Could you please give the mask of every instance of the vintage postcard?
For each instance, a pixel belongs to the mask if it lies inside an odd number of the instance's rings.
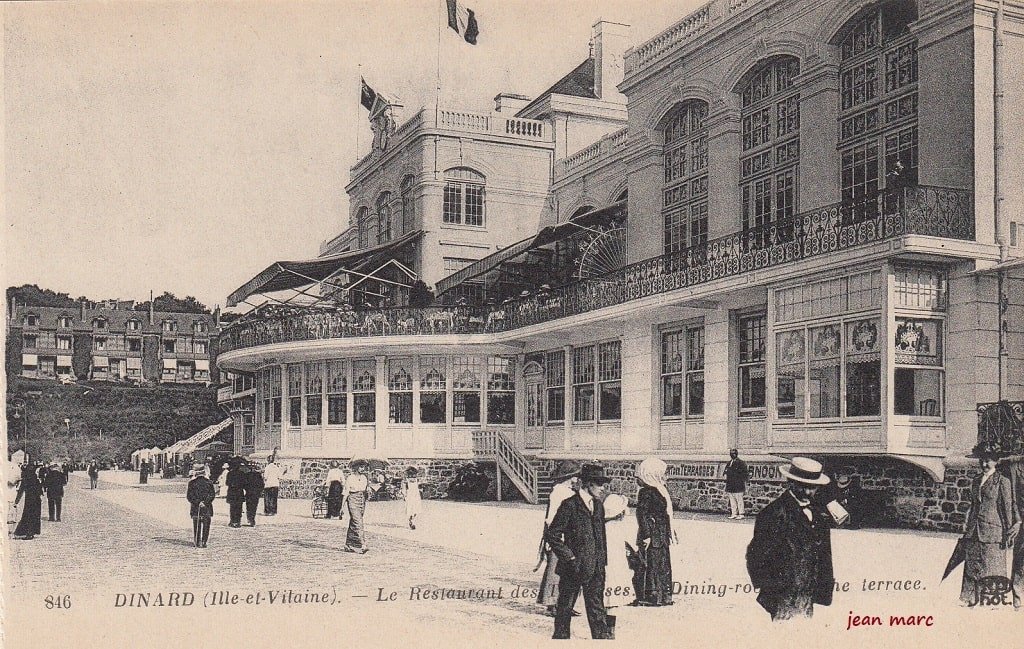
[[[3,4],[5,423],[2,642],[5,648],[559,646],[558,640],[610,640],[624,646],[905,647],[1017,646],[1024,626],[1024,312],[1024,2],[1017,0],[523,0],[124,1]]]

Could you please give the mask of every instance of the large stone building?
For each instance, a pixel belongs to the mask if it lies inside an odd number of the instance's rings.
[[[322,309],[252,315],[224,333],[221,367],[256,373],[254,445],[238,450],[259,454],[278,448],[315,478],[324,459],[371,451],[444,472],[455,461],[474,457],[496,463],[499,476],[531,500],[543,495],[545,473],[557,458],[598,458],[611,465],[617,488],[631,493],[635,463],[652,453],[668,460],[677,507],[725,510],[721,465],[733,446],[751,463],[753,505],[766,501],[781,486],[778,464],[797,452],[822,458],[831,472],[854,475],[889,521],[932,527],[957,527],[966,511],[967,454],[977,439],[979,403],[1024,400],[1023,161],[1008,154],[1024,141],[1024,124],[1012,112],[1024,99],[1022,80],[1008,72],[1024,63],[1024,4],[1014,1],[714,0],[626,54],[616,93],[607,90],[617,66],[601,62],[602,46],[573,74],[595,80],[593,97],[548,93],[523,105],[514,120],[536,119],[539,136],[509,167],[493,136],[495,115],[460,121],[450,140],[415,135],[440,126],[421,113],[396,130],[393,151],[373,154],[354,168],[349,190],[357,229],[382,195],[412,178],[423,255],[412,270],[435,289],[438,307],[334,312]],[[488,204],[499,190],[523,200],[500,231],[462,224],[448,230],[449,202],[484,181]],[[242,293],[285,286],[256,282]],[[555,87],[579,88],[571,75]],[[357,240],[371,246],[372,228]],[[577,121],[589,130],[568,132]]]
[[[131,383],[192,384],[209,385],[219,380],[215,363],[218,329],[216,316],[201,314],[133,310],[133,303],[111,301],[102,303],[80,303],[75,307],[41,307],[13,305],[8,314],[7,367],[8,375],[39,379],[56,379],[115,381]]]

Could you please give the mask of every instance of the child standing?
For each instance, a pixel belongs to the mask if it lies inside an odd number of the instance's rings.
[[[406,515],[408,518],[410,529],[415,530],[415,518],[421,513],[422,507],[422,502],[419,485],[418,470],[414,467],[408,467],[405,472],[405,479],[403,485],[406,508]]]
[[[204,467],[196,464],[191,471],[191,478],[188,484],[186,497],[190,504],[190,515],[193,520],[194,541],[197,548],[206,548],[212,519],[212,511],[213,501],[216,496],[216,490],[212,481],[206,477]]]

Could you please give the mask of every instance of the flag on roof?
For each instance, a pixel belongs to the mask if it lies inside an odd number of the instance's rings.
[[[368,110],[372,111],[377,95],[377,94],[366,82],[361,76],[361,97],[360,101],[362,106]]]
[[[479,33],[478,25],[474,11],[468,8],[457,0],[447,0],[448,23],[449,27],[455,31],[467,42],[474,45],[477,43],[477,37]]]

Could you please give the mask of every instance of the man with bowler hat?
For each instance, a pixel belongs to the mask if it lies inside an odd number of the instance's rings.
[[[242,507],[245,501],[245,487],[247,480],[241,467],[246,466],[242,458],[235,456],[228,463],[229,467],[226,478],[227,493],[226,500],[229,505],[229,515],[230,519],[229,526],[236,528],[241,526]]]
[[[611,639],[609,628],[614,626],[614,620],[608,619],[604,605],[605,573],[607,562],[607,547],[603,501],[606,484],[610,481],[599,464],[585,464],[579,474],[580,488],[576,494],[562,502],[545,534],[545,539],[558,559],[556,571],[560,578],[554,625],[553,639],[569,639],[573,603],[582,591],[592,639]]]
[[[249,526],[255,526],[258,505],[261,498],[265,483],[261,472],[258,467],[247,462],[243,467],[244,483],[244,497],[247,520]]]
[[[753,536],[746,553],[747,569],[753,586],[759,590],[757,601],[775,621],[813,616],[813,604],[828,606],[832,601],[834,581],[830,537],[831,516],[814,498],[818,488],[831,482],[819,462],[805,457],[794,457],[789,467],[779,469],[788,481],[787,489],[757,515]]]

